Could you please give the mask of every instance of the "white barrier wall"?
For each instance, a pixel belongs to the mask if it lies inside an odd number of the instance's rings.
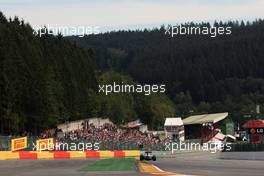
[[[83,124],[85,124],[87,122],[90,124],[92,124],[97,127],[101,126],[107,123],[110,124],[114,124],[107,118],[108,119],[96,118],[92,118],[88,119],[80,120],[69,122],[68,122],[61,124],[58,125],[57,128],[62,130],[64,132],[76,130],[84,128],[83,127],[82,123]]]
[[[224,159],[241,160],[264,160],[264,151],[262,152],[221,152],[219,157],[220,159]]]
[[[112,124],[113,126],[113,124],[108,118],[104,119],[100,118],[89,118],[91,119],[87,119],[89,124],[92,124],[96,127],[103,126],[101,125],[108,124]]]

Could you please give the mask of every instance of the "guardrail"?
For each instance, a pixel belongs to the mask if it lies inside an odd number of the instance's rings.
[[[162,151],[166,151],[169,149],[166,149],[166,145],[162,143],[154,144],[145,144],[141,146],[135,141],[102,141],[104,142],[99,142],[99,149],[102,150],[145,150]],[[4,136],[0,136],[0,151],[10,151],[11,149],[11,140],[17,137]],[[62,143],[68,144],[69,145],[73,144],[73,143],[77,145],[80,143],[84,143],[85,145],[88,143],[95,143],[99,141],[81,140],[76,140],[64,139],[66,138],[58,140]],[[36,137],[28,137],[28,148],[27,148],[23,150],[30,151],[34,150],[34,143],[36,146],[36,140],[40,139],[42,138]],[[200,140],[187,140],[183,142],[186,143],[200,143]],[[59,150],[64,151],[68,150],[68,151],[72,150],[69,148],[67,149],[63,148],[59,148]],[[173,143],[176,144],[178,143]]]
[[[11,140],[17,138],[13,136],[12,137],[8,136],[0,136],[0,151],[10,151],[11,149]],[[28,137],[28,148],[27,148],[23,150],[28,150],[28,151],[33,149],[34,147],[33,143],[37,142],[35,141],[41,138],[35,137]]]
[[[264,146],[263,142],[262,144],[253,144],[248,143],[244,144],[230,144],[231,149],[229,150],[223,150],[223,152],[251,152],[264,151]]]

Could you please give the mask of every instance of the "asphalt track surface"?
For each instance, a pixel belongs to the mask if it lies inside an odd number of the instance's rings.
[[[194,175],[207,176],[264,176],[264,161],[240,160],[226,160],[218,159],[216,154],[204,153],[199,153],[195,153],[179,154],[174,157],[176,158],[157,158],[157,161],[149,163],[154,165],[167,172],[172,172],[178,174]],[[98,176],[130,176],[151,175],[138,172],[90,172],[80,171],[80,168],[84,165],[95,162],[95,159],[86,159],[81,160],[12,160],[0,161],[0,176]]]
[[[204,153],[199,153],[195,153],[179,154],[174,158],[161,158],[154,162],[150,162],[161,169],[165,171],[180,174],[192,175],[209,176],[264,176],[264,161],[244,160],[228,160],[218,159],[218,154]]]
[[[122,175],[129,176],[137,176],[146,175],[138,172],[103,172],[99,173],[91,172],[80,171],[80,168],[84,165],[95,162],[97,160],[91,159],[86,159],[88,160],[82,159],[84,160],[10,160],[0,161],[0,176],[98,176],[124,176]]]

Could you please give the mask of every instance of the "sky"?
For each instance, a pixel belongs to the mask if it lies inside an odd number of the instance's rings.
[[[99,26],[101,30],[106,31],[125,29],[138,29],[158,27],[163,24],[170,24],[175,25],[181,23],[193,21],[198,22],[204,21],[209,22],[217,21],[240,20],[251,21],[257,18],[264,18],[264,0],[0,0],[0,10],[8,17],[18,16],[31,24],[33,27],[46,25],[57,26],[90,26],[92,27]]]

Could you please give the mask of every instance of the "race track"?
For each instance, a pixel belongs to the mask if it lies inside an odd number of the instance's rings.
[[[162,175],[162,176],[178,174],[192,175],[209,176],[264,176],[264,161],[238,160],[224,160],[218,159],[216,154],[204,153],[197,152],[195,153],[178,154],[173,158],[157,158],[157,161],[153,162],[146,162],[152,164],[165,172],[162,174],[153,174],[156,175]],[[105,176],[131,176],[152,175],[138,172],[90,172],[80,171],[80,168],[83,166],[96,161],[96,159],[80,159],[78,160],[10,160],[0,161],[0,175],[3,176],[72,176],[98,176],[96,175]],[[167,173],[174,173],[172,174],[165,174]]]
[[[180,174],[192,175],[209,176],[264,176],[264,161],[240,160],[226,160],[218,159],[217,154],[205,153],[195,153],[179,154],[174,158],[161,158],[156,161],[151,163],[163,170],[169,172]]]

